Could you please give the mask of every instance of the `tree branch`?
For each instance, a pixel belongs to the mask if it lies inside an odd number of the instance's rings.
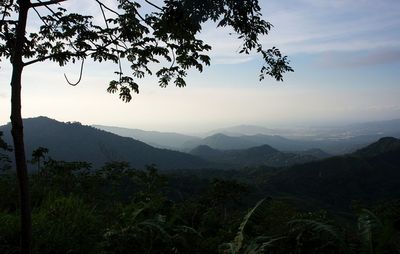
[[[44,61],[60,55],[60,53],[55,53],[57,54],[52,54],[42,57],[37,58],[33,60],[23,63],[24,66],[27,66],[35,63]],[[70,53],[69,56],[74,57],[86,57],[85,55],[88,50],[84,51],[82,51],[74,53]]]
[[[103,7],[109,11],[117,15],[121,15],[119,13],[107,6],[105,4],[98,0],[95,1],[101,6],[99,7]],[[103,9],[102,12],[104,12]]]
[[[57,55],[59,54],[51,54],[53,55],[44,56],[46,57],[37,58],[35,59],[24,63],[23,65],[26,66],[39,62],[41,62],[56,56]]]
[[[36,3],[31,3],[30,7],[38,7],[51,5],[66,1],[67,0],[52,0],[43,2],[40,1]]]
[[[43,18],[35,7],[31,7],[33,8],[35,12],[43,23],[47,26],[51,28],[52,27],[48,25],[48,24]]]
[[[41,5],[47,8],[55,17],[59,19],[59,17],[56,12],[52,10],[49,6],[50,5]],[[67,1],[65,0],[53,0],[56,1],[60,1],[58,2]],[[45,3],[40,0],[37,1],[40,3]]]
[[[1,21],[3,22],[5,21],[5,17],[9,14],[8,12],[13,5],[14,4],[14,0],[12,0],[8,3],[10,4],[3,5],[4,9],[3,12],[3,16]]]
[[[162,8],[147,0],[145,0],[145,2],[157,9],[162,11],[163,9]]]
[[[18,21],[16,20],[0,20],[0,25],[9,24],[18,24]]]

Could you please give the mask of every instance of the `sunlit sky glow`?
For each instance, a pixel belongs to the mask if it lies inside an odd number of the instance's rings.
[[[155,78],[148,78],[141,81],[140,94],[127,104],[119,100],[117,96],[106,93],[107,85],[117,67],[112,64],[85,64],[83,81],[76,87],[69,86],[64,80],[63,72],[73,80],[78,79],[79,65],[71,65],[61,68],[51,63],[41,63],[25,68],[23,80],[23,117],[44,115],[62,121],[79,121],[85,124],[97,124],[166,131],[195,132],[239,124],[254,124],[266,126],[281,126],[333,124],[400,118],[400,0],[260,0],[265,19],[275,25],[270,35],[262,40],[266,47],[276,46],[289,56],[295,72],[286,75],[283,83],[268,79],[258,82],[258,73],[262,63],[256,55],[238,55],[237,50],[241,43],[228,34],[228,29],[216,29],[214,24],[206,24],[201,37],[213,46],[211,67],[206,68],[203,73],[191,72],[187,80],[188,86],[184,88],[169,87],[160,89]],[[0,124],[9,122],[10,100],[10,66],[2,60],[0,72]],[[75,9],[95,9],[94,1],[70,0],[64,6]]]

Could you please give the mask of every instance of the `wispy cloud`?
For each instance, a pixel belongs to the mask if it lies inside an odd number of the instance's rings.
[[[380,49],[378,50],[373,50],[363,54],[349,54],[338,52],[330,52],[322,54],[317,61],[318,65],[327,67],[344,68],[366,66],[370,66],[384,64],[389,64],[400,63],[400,49]]]
[[[387,46],[400,48],[400,33],[397,32],[400,25],[400,2],[386,0],[378,1],[366,0],[344,1],[327,1],[303,0],[297,2],[296,7],[301,6],[301,8],[289,8],[279,10],[279,5],[275,4],[274,8],[269,11],[266,5],[266,17],[270,19],[275,24],[276,28],[271,37],[272,42],[285,49],[290,53],[317,53],[331,51],[356,51],[387,47]]]
[[[261,1],[264,17],[274,25],[270,35],[262,39],[265,46],[277,46],[285,53],[290,55],[302,53],[311,54],[317,54],[329,52],[341,52],[380,51],[388,49],[400,50],[400,34],[397,30],[400,26],[400,1],[392,0],[356,0],[352,1],[342,0],[289,0],[285,1],[275,0]],[[232,40],[227,44],[229,30],[216,30],[210,26],[205,28],[204,38],[209,41],[214,48],[212,55],[217,59],[227,63],[231,58],[240,59],[234,62],[250,60],[252,56],[237,56],[237,49],[240,45],[240,41]],[[364,61],[368,64],[368,60],[363,59],[360,64]]]

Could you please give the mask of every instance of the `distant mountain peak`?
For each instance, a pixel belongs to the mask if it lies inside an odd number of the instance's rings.
[[[213,133],[220,133],[227,134],[232,136],[251,135],[262,134],[266,134],[270,135],[272,134],[276,134],[277,130],[271,129],[261,126],[242,124],[242,125],[238,125],[225,128],[218,129],[210,132]]]
[[[217,149],[215,149],[207,145],[200,145],[192,149],[189,153],[192,154],[198,154],[203,153],[214,152],[221,151]]]
[[[46,120],[57,121],[54,119],[50,118],[46,116],[39,116],[35,117],[26,118],[23,120],[29,120],[33,119],[40,120]]]
[[[215,134],[214,134],[210,136],[206,137],[206,139],[209,138],[209,139],[216,138],[230,138],[232,137],[223,133],[217,133]]]
[[[217,133],[213,134],[207,137],[213,137],[224,136],[228,136],[226,134],[220,133]]]
[[[265,144],[260,146],[248,148],[247,150],[253,152],[257,151],[262,152],[269,152],[267,153],[274,152],[281,152],[276,149],[270,146],[270,145]]]

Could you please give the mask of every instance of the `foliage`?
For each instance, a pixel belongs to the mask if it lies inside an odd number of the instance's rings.
[[[290,226],[290,232],[289,236],[293,239],[295,239],[293,247],[295,249],[310,253],[344,253],[349,252],[349,247],[346,245],[343,234],[334,226],[330,224],[330,221],[326,217],[326,213],[309,213],[287,222]]]
[[[60,6],[54,9],[53,5],[62,2],[54,0],[46,3],[40,1],[29,4],[26,8],[32,8],[38,18],[40,25],[36,30],[27,31],[23,45],[22,55],[24,59],[24,66],[47,60],[55,62],[62,66],[70,62],[82,61],[82,69],[85,58],[98,62],[109,61],[116,64],[117,71],[115,71],[117,78],[111,81],[107,91],[111,93],[118,93],[120,98],[128,103],[132,98],[131,92],[139,93],[139,87],[138,80],[153,73],[158,77],[160,86],[164,87],[171,83],[179,87],[186,86],[185,78],[188,69],[194,68],[201,72],[204,65],[210,65],[210,58],[206,53],[212,47],[198,38],[204,23],[208,21],[216,22],[217,27],[231,27],[238,38],[242,43],[239,53],[248,54],[252,51],[256,51],[263,59],[265,63],[261,70],[260,79],[267,75],[271,76],[278,80],[282,80],[285,72],[293,71],[286,57],[276,48],[264,49],[260,42],[260,37],[268,34],[272,26],[269,22],[262,19],[261,10],[257,1],[247,0],[238,2],[233,0],[215,1],[194,0],[164,1],[163,5],[158,6],[150,0],[143,3],[150,7],[150,12],[144,13],[145,8],[137,1],[117,0],[115,5],[100,0],[96,0],[103,19],[102,23],[96,22],[89,13],[70,13],[64,8]],[[0,57],[12,60],[16,49],[15,42],[17,34],[18,19],[14,19],[21,10],[20,0],[0,7],[3,18],[0,24]],[[131,68],[131,72],[122,70],[122,60],[127,60]],[[150,69],[153,64],[158,64],[162,66],[155,71]]]
[[[19,241],[19,234],[18,225],[19,223],[18,216],[14,213],[0,211],[0,251],[1,253],[10,254],[18,253],[19,247],[18,249]]]
[[[262,199],[253,207],[244,201],[253,198],[251,192],[255,190],[234,180],[216,179],[215,174],[202,172],[206,180],[202,181],[186,178],[184,188],[172,179],[177,175],[161,175],[155,167],[151,166],[142,171],[134,169],[124,162],[112,162],[97,170],[91,168],[85,163],[56,161],[49,159],[44,161],[42,172],[33,172],[31,176],[31,186],[33,194],[33,253],[245,253],[397,253],[399,249],[398,242],[400,234],[398,218],[400,214],[400,206],[398,202],[387,202],[367,210],[360,204],[352,217],[338,217],[337,213],[322,210],[318,207],[304,208],[288,201],[272,198]],[[14,174],[0,174],[0,188],[2,195],[0,210],[0,253],[17,253],[19,249],[19,228],[18,205],[15,204],[15,190],[8,187],[15,185]],[[191,195],[178,198],[170,194],[180,190],[192,190]],[[232,171],[224,173],[232,176]]]
[[[399,218],[399,207],[396,207],[396,211],[390,211],[391,207],[389,206],[383,219],[379,218],[375,213],[367,209],[362,209],[359,211],[358,224],[358,231],[360,239],[361,250],[365,253],[374,254],[387,253],[394,250],[398,251],[400,250],[398,242],[400,234],[399,233]],[[387,213],[392,213],[389,217]]]
[[[148,203],[136,203],[124,207],[120,213],[117,223],[107,230],[104,235],[105,239],[105,249],[111,253],[187,253],[194,248],[197,239],[200,237],[196,230],[184,225],[175,225],[172,214],[160,214],[159,212],[166,211],[165,202],[158,202],[153,200]]]
[[[237,233],[235,237],[233,242],[225,244],[220,246],[220,252],[225,253],[230,253],[234,254],[241,253],[262,253],[264,249],[278,239],[272,239],[266,236],[257,236],[251,239],[251,228],[261,221],[262,217],[266,216],[267,207],[269,202],[267,200],[263,199],[256,204],[244,217],[240,225]]]
[[[101,221],[100,217],[95,214],[95,209],[81,199],[73,196],[63,197],[51,196],[51,193],[47,200],[38,208],[33,210],[34,248],[34,252],[41,253],[97,253],[97,245],[101,239],[97,232],[105,225]]]
[[[7,152],[13,151],[12,150],[12,149],[3,139],[3,132],[0,131],[0,174],[2,170],[3,171],[6,171],[10,169],[11,168],[11,164],[10,166],[11,161],[9,157]]]
[[[45,155],[48,154],[49,150],[47,149],[49,148],[39,147],[33,151],[32,154],[32,160],[30,162],[33,164],[37,164],[37,170],[40,171],[41,163],[40,165],[41,160],[45,160]]]
[[[3,140],[2,135],[3,137],[3,132],[0,131],[0,149],[4,150],[9,151],[11,150],[10,146]]]

